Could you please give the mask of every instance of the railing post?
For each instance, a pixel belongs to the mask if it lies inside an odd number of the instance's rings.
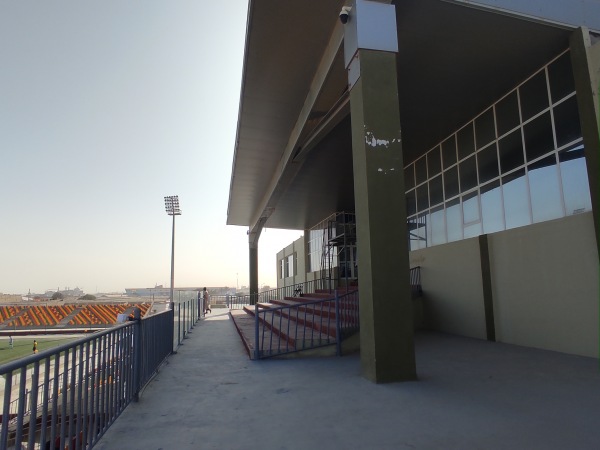
[[[259,311],[258,304],[254,304],[255,310],[255,359],[258,360],[260,355],[259,344]]]
[[[335,290],[335,312],[336,334],[336,350],[337,356],[342,356],[342,350],[341,341],[342,343],[341,334],[341,320],[339,300],[338,290]]]
[[[186,339],[188,330],[189,330],[187,320],[187,303],[188,302],[184,301],[183,306],[183,320],[184,328],[183,335],[183,339]]]
[[[134,335],[133,362],[133,380],[134,390],[133,401],[138,402],[139,398],[141,374],[142,356],[142,335],[141,312],[140,308],[134,308],[133,312],[134,316],[134,324],[133,331]]]
[[[177,312],[178,335],[177,341],[179,347],[181,344],[181,304],[178,303]]]

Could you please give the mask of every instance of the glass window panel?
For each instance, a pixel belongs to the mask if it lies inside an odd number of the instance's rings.
[[[515,91],[504,98],[495,105],[497,126],[498,130],[498,136],[502,136],[519,125],[520,124],[520,120],[517,95]]]
[[[415,185],[414,168],[414,164],[411,164],[405,168],[404,171],[405,185],[405,189],[408,190],[414,187]]]
[[[413,189],[406,193],[406,198],[407,216],[410,216],[417,213],[416,204],[415,190]]]
[[[499,176],[497,149],[496,145],[494,144],[480,151],[477,155],[477,162],[479,178],[479,183],[482,184],[487,182]]]
[[[463,238],[463,223],[462,212],[460,202],[458,198],[447,203],[446,210],[446,216],[447,232],[448,242],[459,240]]]
[[[560,167],[564,200],[565,203],[566,215],[570,215],[586,211],[590,211],[592,208],[586,164],[584,154],[583,145],[580,144],[568,150],[561,151],[559,154]]]
[[[525,141],[525,147],[527,160],[530,161],[539,157],[553,150],[554,150],[554,143],[550,113],[547,112],[527,124],[523,126]]]
[[[573,96],[555,107],[554,112],[555,129],[556,133],[557,143],[559,147],[569,143],[581,137],[582,136],[581,132],[578,107],[576,97]]]
[[[549,102],[548,95],[545,72],[544,69],[530,79],[519,88],[522,116],[522,120],[525,121],[537,114],[549,106]]]
[[[442,176],[440,175],[429,181],[429,185],[430,205],[433,206],[443,202],[444,198],[443,197],[443,187]]]
[[[504,230],[504,220],[502,200],[502,195],[499,181],[495,181],[481,187],[480,192],[483,232],[487,234],[499,231]]]
[[[570,53],[566,52],[555,61],[548,66],[548,72],[552,102],[554,103],[575,91],[574,79],[572,69],[570,57]]]
[[[480,221],[479,204],[478,194],[476,191],[466,195],[462,197],[463,215],[463,221],[465,225],[472,222]]]
[[[427,179],[427,174],[426,161],[425,157],[421,157],[420,159],[416,160],[415,164],[416,182],[417,185],[422,183],[426,181]]]
[[[459,191],[458,173],[457,166],[454,166],[444,172],[443,177],[444,175],[444,180],[445,198],[446,200],[455,196],[458,195]]]
[[[502,178],[505,219],[506,223],[506,229],[509,229],[530,224],[531,223],[529,203],[529,197],[524,169],[521,169]]]
[[[564,216],[562,205],[558,174],[555,154],[529,165],[528,170],[529,182],[531,197],[532,218],[534,223],[558,218]]]
[[[524,159],[522,146],[521,129],[516,130],[499,141],[499,148],[501,173],[505,173],[524,164]]]
[[[457,132],[457,142],[458,156],[459,160],[467,157],[475,151],[473,130],[473,126],[472,122],[462,129]]]
[[[430,179],[435,176],[441,172],[441,167],[440,150],[439,146],[428,152],[427,157],[428,175]]]
[[[445,222],[445,212],[443,206],[440,206],[431,210],[430,217],[431,239],[430,244],[435,245],[442,244],[446,242]]]
[[[496,139],[495,132],[495,128],[493,110],[494,109],[490,108],[475,120],[475,137],[478,150],[491,142]]]
[[[471,189],[476,187],[478,185],[477,178],[477,174],[475,154],[473,156],[463,161],[459,164],[460,184],[461,192],[465,192]]]
[[[419,248],[427,248],[427,220],[428,214],[424,213],[417,216],[417,226],[414,233],[415,234],[419,244]]]
[[[429,208],[428,197],[428,187],[427,183],[426,183],[418,187],[417,188],[417,211],[420,212],[425,210]]]
[[[408,219],[408,223],[407,223],[409,235],[409,239],[411,250],[422,248],[421,243],[424,238],[425,234],[425,222],[417,216],[415,216]]]
[[[447,168],[456,163],[457,161],[455,140],[454,135],[442,143],[442,153],[443,167]]]

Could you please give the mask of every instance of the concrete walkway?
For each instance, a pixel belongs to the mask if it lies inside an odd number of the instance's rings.
[[[361,377],[359,357],[250,361],[227,314],[214,309],[214,313],[195,327],[189,338],[145,390],[140,401],[129,406],[94,448],[103,450],[270,449],[288,450],[329,449],[597,449],[600,441],[600,379],[598,360],[440,334],[419,334],[416,339],[417,367],[420,380],[415,382],[376,385]]]

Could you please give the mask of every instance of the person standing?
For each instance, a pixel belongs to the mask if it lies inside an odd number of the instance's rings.
[[[13,343],[14,345],[13,339],[11,334],[9,337],[9,343],[10,349],[13,349]]]
[[[203,290],[204,311],[205,316],[207,312],[210,312],[211,313],[212,311],[210,307],[210,296],[208,292],[206,287],[204,287]]]
[[[38,351],[38,345],[37,340],[34,340],[33,343],[33,352],[35,355]]]

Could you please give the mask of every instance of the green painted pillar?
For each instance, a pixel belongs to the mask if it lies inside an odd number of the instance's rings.
[[[599,185],[600,165],[600,42],[593,43],[589,31],[585,28],[579,28],[573,32],[570,42],[571,56],[583,139],[593,212],[598,253],[600,254],[600,189]]]
[[[401,140],[395,52],[359,50],[360,76],[350,92],[351,107],[355,202],[359,267],[360,327],[361,362],[364,375],[373,382],[382,383],[416,379],[413,331],[413,310],[410,289],[403,160]]]
[[[250,303],[253,305],[257,303],[258,297],[259,288],[258,287],[258,248],[257,244],[250,243],[249,248],[249,283]]]

